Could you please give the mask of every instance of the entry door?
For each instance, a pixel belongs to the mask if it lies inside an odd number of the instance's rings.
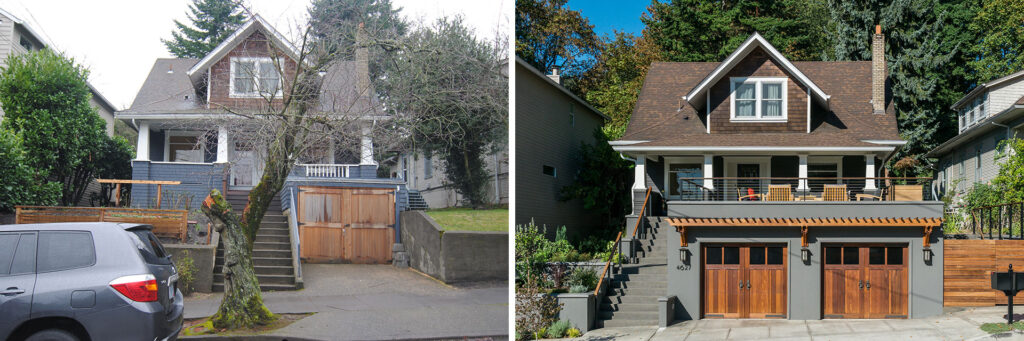
[[[823,318],[907,318],[908,308],[908,268],[906,264],[908,255],[907,246],[879,245],[837,245],[825,247],[823,279]]]
[[[255,165],[255,151],[235,150],[236,161],[231,165],[231,186],[237,188],[249,188],[255,185],[254,175]]]
[[[771,245],[711,245],[704,248],[704,276],[703,280],[704,294],[704,318],[786,318],[786,247]]]

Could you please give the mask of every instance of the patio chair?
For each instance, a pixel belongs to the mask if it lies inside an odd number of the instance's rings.
[[[862,201],[866,200],[871,201],[876,201],[891,200],[891,197],[887,196],[888,191],[886,188],[882,188],[877,196],[869,194],[856,194],[855,196],[857,201]]]
[[[843,184],[839,185],[835,184],[831,185],[827,183],[824,187],[822,198],[823,201],[849,201],[849,196],[847,190],[847,185]]]
[[[765,201],[793,201],[793,197],[791,189],[791,185],[786,184],[784,185],[769,185],[769,190],[765,199]]]
[[[753,192],[755,191],[751,188],[747,188],[747,192],[745,195],[742,189],[738,188],[737,187],[738,201],[758,201],[762,199],[762,195]]]

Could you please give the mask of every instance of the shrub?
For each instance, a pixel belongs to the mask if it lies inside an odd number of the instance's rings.
[[[566,332],[566,333],[565,337],[572,338],[577,338],[581,336],[582,334],[580,330],[574,327],[575,328],[569,328]]]
[[[520,336],[529,335],[542,337],[547,334],[545,328],[557,320],[557,316],[562,307],[553,296],[541,294],[536,286],[528,285],[517,290],[515,305],[515,327],[516,331]]]
[[[177,267],[179,278],[179,288],[185,296],[192,293],[194,288],[193,287],[197,270],[193,260],[190,255],[188,250],[182,252],[181,257],[174,262],[176,269]]]
[[[569,321],[565,320],[561,320],[552,324],[551,326],[547,328],[547,336],[551,338],[561,338],[565,336],[567,330],[572,327]]]
[[[543,275],[544,267],[549,260],[549,256],[545,249],[547,249],[548,240],[544,237],[544,232],[531,221],[528,225],[520,225],[516,227],[515,240],[515,269],[517,277],[529,285],[536,284],[544,280]]]
[[[540,328],[540,329],[533,333],[533,338],[536,339],[544,339],[547,334],[547,328],[545,327]]]
[[[588,291],[596,288],[598,281],[598,275],[595,270],[585,267],[581,267],[573,270],[569,275],[565,281],[567,285],[571,287],[576,286],[581,286],[586,287]]]
[[[590,292],[589,288],[587,286],[581,285],[571,285],[569,289],[568,293],[586,293]]]

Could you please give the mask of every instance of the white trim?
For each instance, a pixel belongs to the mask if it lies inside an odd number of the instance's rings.
[[[164,137],[164,162],[171,163],[189,163],[212,164],[205,162],[206,147],[204,139],[202,138],[203,132],[186,130],[165,130]],[[174,161],[171,155],[169,155],[169,138],[172,136],[191,136],[196,137],[196,141],[200,146],[199,153],[200,151],[203,162],[180,162]]]
[[[709,134],[711,133],[711,129],[710,122],[711,124],[710,109],[710,96],[705,96],[706,100],[706,106],[705,104],[706,114],[706,133]]]
[[[796,147],[772,146],[613,146],[614,150],[621,152],[706,152],[714,151],[725,152],[733,151],[744,152],[769,152],[774,151],[799,152],[803,151],[810,152],[889,152],[895,150],[895,147]]]
[[[826,94],[815,84],[776,49],[762,37],[759,33],[755,32],[723,62],[686,95],[688,102],[709,91],[711,85],[715,83],[725,75],[726,71],[730,70],[752,51],[754,47],[760,46],[768,52],[770,57],[774,58],[787,71],[803,84],[811,91],[828,107],[828,104],[830,96]]]
[[[766,122],[787,122],[788,118],[788,79],[784,77],[732,77],[729,79],[730,85],[730,122],[736,122],[740,123],[751,122],[765,123]],[[763,116],[762,109],[763,97],[762,90],[764,83],[773,84],[781,84],[781,99],[782,103],[781,112],[782,116],[766,118]],[[754,100],[754,117],[736,117],[736,84],[753,84],[755,89]]]
[[[837,172],[836,174],[837,178],[836,183],[841,185],[841,178],[843,178],[843,156],[839,156],[809,155],[807,161],[808,169],[811,164],[835,164],[837,168]],[[809,175],[806,177],[810,177]]]
[[[664,192],[667,198],[673,198],[674,196],[671,192],[670,173],[670,164],[676,164],[691,163],[700,165],[702,177],[710,177],[703,174],[704,172],[704,156],[671,156],[669,157],[664,157],[663,170],[663,183],[665,191]]]
[[[213,50],[191,68],[187,74],[194,84],[197,80],[193,78],[198,75],[198,71],[209,68],[216,62],[222,59],[227,53],[241,42],[244,38],[248,38],[257,23],[266,31],[273,42],[293,59],[298,62],[300,56],[298,49],[293,45],[271,25],[259,15],[255,14],[249,21],[227,38]]]
[[[642,143],[651,142],[648,140],[617,140],[615,141],[608,141],[608,144],[613,146],[618,145],[629,145]]]
[[[150,161],[150,123],[146,121],[140,121],[138,131],[136,151],[136,156],[134,160],[139,161]]]
[[[272,57],[230,57],[229,64],[229,98],[263,98],[264,95],[270,95],[274,97],[279,98],[283,96],[283,80],[284,76],[282,70],[278,70],[278,87],[277,92],[273,94],[265,93],[260,87],[262,71],[262,66],[269,62],[273,69],[277,65]],[[234,82],[236,75],[235,63],[254,63],[254,74],[252,75],[254,92],[250,93],[238,93],[234,86]],[[210,85],[207,85],[208,92]]]
[[[214,165],[214,163],[198,162],[183,162],[163,161],[151,161],[152,164],[166,164],[173,165],[171,164],[188,165]]]
[[[809,88],[807,91],[807,104],[806,102],[807,108],[807,133],[811,133],[811,120],[812,112],[811,107],[812,109],[811,94]]]

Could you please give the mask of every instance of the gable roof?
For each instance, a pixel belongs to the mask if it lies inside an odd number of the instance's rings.
[[[299,61],[299,50],[293,45],[271,25],[258,14],[254,14],[253,17],[222,42],[201,60],[188,70],[187,74],[193,83],[199,83],[208,68],[218,61],[222,59],[231,51],[258,29],[270,34],[267,35],[273,43],[291,57],[294,61]]]
[[[950,106],[950,109],[955,110],[981,93],[989,89],[1024,76],[1024,71],[1020,71],[1015,73],[984,83],[978,85],[955,103]]]
[[[757,48],[761,48],[767,51],[769,57],[779,63],[781,67],[809,89],[819,103],[828,108],[830,96],[823,91],[807,76],[760,35],[759,33],[755,32],[731,54],[715,68],[699,83],[684,96],[684,100],[694,105],[698,105],[703,102],[711,86],[715,84],[748,55]]]
[[[626,131],[619,141],[611,141],[619,151],[647,149],[670,148],[677,150],[688,148],[708,150],[712,147],[739,149],[775,148],[780,150],[793,147],[856,148],[867,150],[891,150],[903,140],[898,133],[896,117],[891,98],[887,98],[886,115],[873,114],[871,99],[871,61],[799,61],[792,63],[831,95],[831,109],[826,113],[815,113],[828,117],[809,133],[759,133],[755,134],[721,133],[707,134],[702,117],[703,100],[696,106],[684,101],[680,103],[679,94],[691,89],[720,64],[711,62],[654,62],[650,67]]]
[[[517,65],[521,66],[528,70],[535,76],[552,86],[593,112],[605,120],[610,120],[610,117],[593,107],[586,101],[577,96],[560,84],[555,82],[550,78],[516,55],[516,61]]]

